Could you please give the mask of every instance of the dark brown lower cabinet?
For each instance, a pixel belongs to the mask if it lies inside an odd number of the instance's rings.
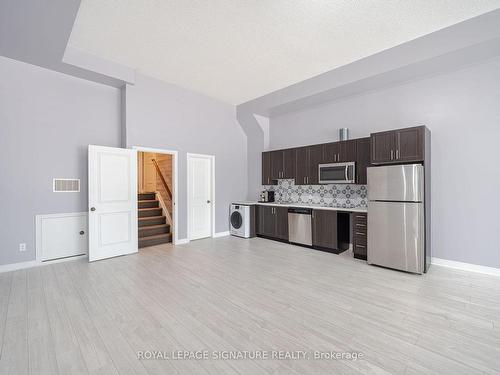
[[[275,229],[275,238],[283,240],[288,241],[289,237],[288,230],[288,207],[274,207],[275,217],[276,222]]]
[[[354,257],[358,259],[367,260],[367,213],[352,213],[353,218],[352,222],[353,226],[352,230],[353,240],[353,249]]]
[[[258,230],[257,234],[264,236],[271,237],[274,235],[275,229],[275,225],[274,208],[271,206],[257,206],[258,218],[258,224],[257,226]]]
[[[321,248],[336,249],[338,244],[337,239],[337,211],[323,210],[313,210],[312,217],[312,238],[313,246]]]
[[[312,237],[313,247],[316,249],[332,252],[338,254],[348,249],[349,243],[349,215],[348,213],[331,210],[313,210],[312,219]]]
[[[257,235],[279,240],[288,241],[288,207],[281,207],[258,205],[257,208],[257,216],[258,220],[257,227]]]

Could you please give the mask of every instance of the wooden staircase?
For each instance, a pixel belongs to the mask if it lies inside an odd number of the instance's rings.
[[[170,226],[166,221],[166,217],[163,213],[155,194],[156,193],[138,193],[138,235],[139,239],[138,244],[140,248],[166,243],[172,242],[172,234],[170,230]]]

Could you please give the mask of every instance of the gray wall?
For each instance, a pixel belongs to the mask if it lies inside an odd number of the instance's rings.
[[[500,242],[500,203],[498,196],[500,189],[500,153],[498,145],[500,138],[500,59],[494,59],[486,63],[450,73],[412,82],[399,86],[352,97],[293,113],[270,118],[270,148],[278,148],[324,142],[337,139],[338,127],[349,127],[352,138],[367,136],[371,132],[415,125],[426,124],[432,131],[432,237],[434,257],[500,268],[500,252],[497,247]]]
[[[175,150],[179,151],[178,172],[178,233],[179,239],[187,238],[187,164],[186,153],[195,153],[215,155],[216,177],[215,189],[216,197],[215,228],[216,232],[224,232],[229,230],[228,213],[231,201],[245,199],[247,190],[246,147],[246,136],[236,119],[236,111],[234,106],[210,98],[149,77],[138,75],[135,85],[127,85],[125,91],[126,115],[125,119],[127,147],[138,146]]]
[[[87,144],[120,146],[120,90],[5,58],[0,56],[0,265],[35,260],[35,214],[43,214],[87,211]],[[70,178],[81,178],[81,193],[52,193],[52,181],[53,177]],[[27,252],[19,252],[19,246],[22,242],[27,243]]]

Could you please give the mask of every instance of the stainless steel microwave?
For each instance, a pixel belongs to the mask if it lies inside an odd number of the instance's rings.
[[[347,162],[343,163],[339,163],[319,164],[319,184],[342,184],[355,183],[355,162]]]

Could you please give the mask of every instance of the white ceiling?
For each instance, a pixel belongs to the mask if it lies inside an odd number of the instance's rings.
[[[137,69],[143,73],[205,94],[232,104],[239,104],[437,30],[495,9],[500,8],[500,0],[252,0],[83,0],[69,42],[72,46]]]

